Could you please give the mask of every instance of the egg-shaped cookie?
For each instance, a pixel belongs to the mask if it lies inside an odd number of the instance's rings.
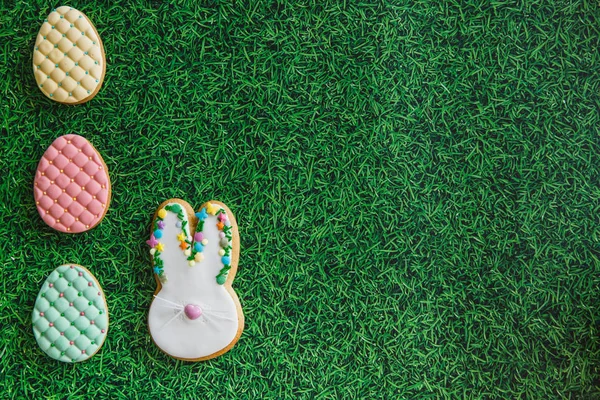
[[[103,291],[95,277],[84,267],[74,264],[68,264],[57,267],[49,276],[44,283],[37,297],[32,315],[33,330],[36,341],[42,350],[51,357],[57,360],[65,362],[78,362],[86,360],[92,356],[100,349],[106,338],[109,322],[108,311]]]
[[[33,68],[36,81],[39,88],[47,97],[59,102],[69,104],[79,104],[89,101],[97,94],[101,87],[104,79],[106,67],[106,58],[101,39],[95,27],[85,14],[71,7],[63,6],[52,10],[42,25],[36,39],[33,56]]]
[[[34,180],[34,197],[39,214],[46,224],[61,232],[70,233],[80,233],[93,228],[102,220],[109,207],[111,194],[111,186],[107,167],[99,153],[88,140],[81,136],[73,134],[69,134],[57,138],[44,153],[38,165]]]

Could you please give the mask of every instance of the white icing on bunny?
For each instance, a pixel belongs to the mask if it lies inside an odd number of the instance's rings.
[[[230,221],[225,216],[219,217],[222,208],[208,202],[206,205],[214,214],[204,212],[205,219],[202,234],[205,244],[202,249],[203,260],[199,262],[194,262],[194,241],[190,234],[187,210],[178,203],[168,203],[159,213],[158,221],[162,221],[160,232],[154,231],[148,243],[153,247],[152,252],[155,264],[155,271],[161,275],[162,288],[155,296],[150,308],[148,319],[149,328],[154,341],[166,354],[183,359],[191,359],[208,358],[228,347],[236,338],[240,324],[236,303],[224,284],[219,284],[217,278],[220,274],[222,283],[227,276],[227,271],[223,273],[223,243],[229,250],[224,257],[231,251],[232,240],[238,240],[229,234],[232,228],[225,228],[229,237],[225,238],[221,237],[217,222],[230,227]],[[185,238],[185,245],[179,240]],[[196,261],[202,257],[197,255]]]

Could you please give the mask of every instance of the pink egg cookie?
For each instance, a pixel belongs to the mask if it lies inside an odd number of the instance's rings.
[[[35,174],[34,185],[34,196],[39,214],[49,226],[61,232],[72,233],[84,232],[94,227],[102,220],[110,204],[111,188],[107,167],[97,150],[91,145],[89,141],[81,136],[73,134],[69,134],[57,138],[45,152],[40,161]]]

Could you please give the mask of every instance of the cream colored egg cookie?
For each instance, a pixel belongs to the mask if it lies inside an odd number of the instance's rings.
[[[89,101],[97,94],[101,87],[104,79],[106,67],[106,59],[102,42],[96,29],[89,19],[81,12],[71,7],[63,6],[52,11],[42,25],[36,39],[33,56],[33,69],[37,84],[41,91],[48,97],[55,101],[67,104],[79,104]]]

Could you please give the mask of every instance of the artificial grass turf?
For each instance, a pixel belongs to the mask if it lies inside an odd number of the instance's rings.
[[[0,390],[2,397],[233,398],[488,398],[597,398],[600,392],[599,209],[600,10],[597,1],[344,2],[312,0],[293,2],[125,2],[94,5],[74,0],[70,5],[86,13],[98,29],[108,55],[105,85],[91,102],[70,108],[47,100],[36,87],[30,62],[34,39],[42,21],[55,4],[4,1],[0,6],[0,80],[2,128],[0,171],[0,262],[3,277],[0,301]],[[238,344],[226,355],[202,364],[171,360],[152,344],[145,321],[155,285],[146,244],[152,213],[161,201],[178,196],[196,206],[209,199],[223,200],[237,215],[241,236],[241,260],[234,285],[246,314],[246,328]],[[33,173],[44,150],[59,135],[73,132],[86,136],[103,155],[112,178],[114,202],[100,226],[81,235],[58,234],[38,217],[32,194]],[[67,366],[45,357],[33,339],[29,313],[42,282],[56,266],[72,261],[90,268],[105,289],[112,323],[102,350],[86,363]]]

